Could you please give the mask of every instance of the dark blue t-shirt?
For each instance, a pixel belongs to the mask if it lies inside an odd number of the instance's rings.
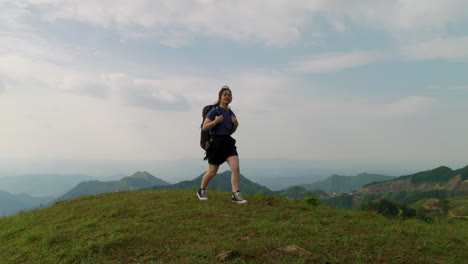
[[[206,117],[211,120],[215,120],[215,117],[222,114],[224,118],[223,117],[223,122],[216,125],[212,130],[216,135],[230,135],[233,127],[233,124],[231,120],[231,116],[231,112],[220,107],[213,107],[208,113]],[[232,115],[236,116],[233,112]]]

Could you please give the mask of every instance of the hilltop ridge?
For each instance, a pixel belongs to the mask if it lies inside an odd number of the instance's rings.
[[[127,191],[80,197],[74,200],[62,201],[48,208],[21,213],[17,216],[0,219],[0,263],[147,263],[216,263],[223,261],[230,263],[436,263],[462,263],[466,256],[465,251],[468,238],[466,233],[467,221],[456,224],[433,226],[421,221],[390,220],[374,213],[336,209],[325,206],[312,207],[302,202],[281,200],[271,196],[245,195],[249,204],[237,204],[230,202],[230,192],[210,191],[210,201],[199,201],[194,194],[194,190],[149,190],[145,191]]]

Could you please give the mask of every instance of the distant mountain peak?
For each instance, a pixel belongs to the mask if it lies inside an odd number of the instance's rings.
[[[108,181],[104,182],[96,180],[90,181],[86,181],[82,182],[77,185],[72,189],[65,194],[60,197],[56,199],[56,201],[73,199],[80,196],[85,195],[93,195],[103,193],[120,191],[131,190],[137,190],[142,189],[149,188],[156,185],[168,185],[170,184],[152,175],[146,171],[138,171],[130,176],[124,177],[118,181]]]
[[[148,172],[146,171],[138,171],[136,172],[130,176],[128,177],[133,178],[144,179],[153,178],[157,178]]]
[[[328,193],[339,193],[350,192],[362,188],[363,186],[372,182],[383,181],[394,179],[395,177],[376,174],[361,173],[361,174],[353,176],[346,176],[334,174],[330,176],[322,181],[311,184],[304,184],[300,186],[308,190],[320,189]]]

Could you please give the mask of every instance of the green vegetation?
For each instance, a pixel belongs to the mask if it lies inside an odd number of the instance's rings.
[[[316,206],[320,205],[321,202],[320,201],[317,197],[316,195],[310,195],[312,196],[307,196],[304,200],[305,203],[311,206]]]
[[[447,199],[455,197],[466,197],[468,194],[468,190],[464,191],[451,191],[443,189],[438,190],[434,190],[424,191],[408,191],[394,192],[372,193],[367,193],[351,195],[343,194],[339,196],[326,199],[322,200],[325,204],[336,207],[346,209],[354,209],[362,205],[375,200],[383,198],[396,201],[402,203],[406,205],[410,205],[414,203],[423,199],[431,198],[438,199]]]
[[[466,197],[459,197],[448,199],[448,206],[454,215],[459,216],[468,216],[468,196],[464,196]]]
[[[287,201],[270,196],[244,195],[249,204],[235,204],[230,201],[230,193],[209,190],[209,201],[198,201],[194,190],[155,190],[109,193],[60,202],[48,208],[21,213],[17,216],[0,219],[0,263],[10,264],[17,263],[180,263],[217,263],[222,260],[216,256],[225,251],[225,263],[465,263],[468,237],[468,222],[429,224],[419,220],[388,219],[373,212],[344,210],[323,206],[311,206],[299,200]]]
[[[353,196],[346,194],[341,194],[341,195],[334,197],[326,199],[323,199],[322,202],[323,203],[327,205],[339,208],[348,209],[353,209],[354,207]]]
[[[468,177],[468,166],[454,171],[448,167],[442,166],[435,169],[416,173],[411,175],[402,176],[393,180],[365,185],[364,188],[359,190],[351,195],[342,195],[325,199],[324,198],[323,203],[340,208],[350,209],[354,209],[369,202],[383,198],[401,203],[408,206],[420,200],[430,198],[444,200],[457,197],[464,197],[468,196],[468,184],[465,182]]]
[[[361,206],[360,207],[361,210],[365,210],[375,212],[382,215],[386,217],[395,218],[402,218],[404,219],[418,217],[416,210],[398,202],[389,200],[384,198],[375,200]]]
[[[411,183],[415,184],[426,183],[432,183],[430,182],[446,184],[454,175],[453,174],[453,170],[447,167],[443,166],[442,166],[435,169],[427,171],[421,172],[415,174],[410,176],[411,182]]]
[[[433,198],[423,199],[417,202],[413,203],[410,207],[427,216],[436,219],[440,221],[450,221],[456,219],[467,220],[468,216],[468,195],[463,197],[457,197],[444,200],[434,199]]]
[[[285,190],[278,192],[276,192],[278,195],[286,197],[290,199],[303,199],[307,197],[312,195],[324,197],[328,197],[329,195],[325,192],[321,190],[317,189],[318,190],[306,190],[305,188],[298,186],[293,186],[291,187],[290,187]]]

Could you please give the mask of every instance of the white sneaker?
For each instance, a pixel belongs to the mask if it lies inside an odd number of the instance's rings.
[[[201,189],[201,188],[197,191],[197,195],[200,200],[208,200],[207,193],[205,189]]]
[[[248,201],[242,198],[241,194],[238,190],[237,192],[233,192],[232,195],[232,202],[241,203],[247,203]]]

